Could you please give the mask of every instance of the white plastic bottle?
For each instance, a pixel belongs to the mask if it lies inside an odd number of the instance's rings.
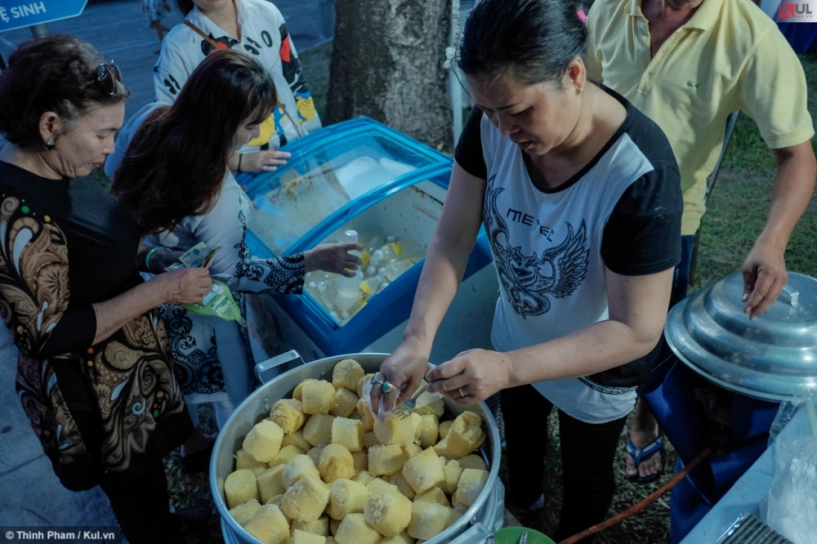
[[[360,288],[360,283],[363,279],[362,274],[359,269],[352,277],[341,276],[337,281],[337,298],[336,305],[341,311],[348,310],[361,300],[362,296]],[[356,231],[352,230],[347,230],[344,234],[344,242],[351,243],[356,243],[358,235]],[[360,251],[350,251],[350,253],[360,256]]]

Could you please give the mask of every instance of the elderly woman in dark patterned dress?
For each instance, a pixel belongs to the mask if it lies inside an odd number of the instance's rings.
[[[239,304],[243,306],[242,293],[298,294],[302,291],[305,272],[318,269],[351,276],[362,261],[347,251],[362,248],[357,244],[326,244],[300,254],[262,260],[250,257],[245,241],[250,202],[228,168],[229,156],[259,134],[259,125],[277,104],[277,92],[271,76],[259,61],[236,50],[211,52],[194,70],[172,106],[156,103],[147,105],[130,119],[122,130],[105,169],[114,180],[113,194],[136,218],[148,244],[157,248],[149,260],[155,272],[201,241],[209,248],[220,247],[209,268],[212,274],[218,274],[230,287]],[[181,306],[168,304],[161,309],[169,329],[172,353],[177,363],[177,376],[195,422],[195,405],[214,401],[217,423],[221,428],[236,406],[249,394],[252,385],[251,358],[245,331],[234,322],[190,312]],[[203,446],[206,438],[199,434],[182,449],[188,458],[198,450],[206,453],[187,465],[192,468],[206,469],[209,454]]]
[[[88,175],[102,164],[114,148],[114,134],[122,124],[126,91],[115,63],[105,63],[90,44],[69,36],[53,36],[24,44],[10,56],[8,68],[0,76],[0,129],[8,142],[0,152],[0,309],[19,349],[17,391],[34,430],[64,487],[77,491],[101,485],[129,542],[176,542],[185,525],[180,517],[170,514],[165,473],[161,458],[190,437],[192,428],[167,349],[167,333],[154,308],[162,304],[200,302],[211,282],[207,269],[190,269],[162,274],[144,283],[138,272],[139,231],[135,220]]]

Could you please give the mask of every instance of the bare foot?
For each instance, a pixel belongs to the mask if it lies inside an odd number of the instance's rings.
[[[631,415],[629,429],[629,439],[636,448],[643,449],[653,443],[659,435],[659,427],[646,402],[640,396]],[[641,460],[641,464],[636,468],[634,458],[628,453],[626,457],[626,475],[631,478],[647,478],[661,472],[664,468],[662,458],[658,450],[651,455]]]

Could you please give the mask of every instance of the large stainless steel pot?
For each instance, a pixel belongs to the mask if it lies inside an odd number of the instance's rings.
[[[256,375],[264,382],[267,376],[276,374],[282,368],[289,370],[271,379],[252,394],[239,406],[221,431],[215,444],[210,469],[210,486],[214,501],[220,513],[224,539],[228,544],[239,543],[255,544],[259,542],[234,521],[230,515],[224,498],[223,485],[226,478],[234,469],[234,453],[240,448],[244,438],[255,423],[268,416],[272,406],[279,399],[289,397],[297,384],[307,378],[321,378],[331,380],[331,373],[336,363],[346,358],[354,358],[369,373],[376,372],[388,354],[365,353],[337,356],[321,359],[304,365],[295,351],[259,364],[256,368]],[[496,423],[490,411],[484,403],[467,408],[481,416],[486,426],[486,441],[481,448],[490,466],[489,478],[480,496],[458,521],[433,539],[429,540],[428,544],[476,544],[493,540],[493,533],[502,526],[504,517],[504,488],[498,476],[501,454],[499,434]],[[446,397],[446,407],[449,414],[456,416],[465,410]]]
[[[704,288],[677,304],[669,313],[665,326],[665,336],[669,345],[681,361],[708,380],[728,390],[762,400],[779,402],[817,390],[817,280],[801,274],[790,273],[788,282],[780,296],[764,314],[752,321],[742,312],[744,283],[742,274],[737,273]]]

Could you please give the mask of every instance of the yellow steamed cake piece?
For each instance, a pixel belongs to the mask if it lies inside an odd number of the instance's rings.
[[[363,388],[365,383],[370,382],[374,375],[375,374],[369,373],[359,380],[356,386],[356,390],[355,391],[358,397],[363,397]]]
[[[346,516],[341,522],[334,536],[338,544],[377,544],[381,539],[381,535],[366,521],[364,514],[354,513]]]
[[[401,447],[407,460],[410,459],[416,455],[420,454],[424,450],[419,445],[415,444],[409,444],[403,445]]]
[[[382,444],[398,444],[398,445],[414,443],[415,435],[412,417],[402,419],[393,417],[385,424],[375,421],[373,424],[373,430],[378,440]]]
[[[264,463],[269,463],[275,456],[281,448],[283,433],[282,429],[274,422],[268,419],[264,419],[253,426],[245,438],[242,445],[243,449],[251,455],[258,461]]]
[[[332,427],[335,417],[322,414],[315,414],[309,418],[304,427],[303,432],[304,439],[313,446],[321,444],[327,444],[331,442],[332,431]]]
[[[415,540],[412,538],[404,531],[398,535],[380,540],[379,544],[415,544]]]
[[[352,480],[356,481],[362,484],[362,485],[366,485],[370,482],[376,478],[372,474],[367,471],[369,470],[365,470],[360,473],[355,475]]]
[[[368,491],[365,485],[348,479],[338,479],[331,484],[330,489],[329,506],[327,512],[332,519],[338,520],[342,520],[344,516],[353,513],[362,513],[368,498]]]
[[[297,385],[293,391],[292,398],[297,400],[302,401],[302,396],[303,388],[306,384],[319,381],[316,379],[310,378],[306,378]]]
[[[449,495],[453,494],[456,490],[461,475],[463,470],[458,460],[448,460],[443,470],[444,474],[444,481],[438,485]]]
[[[285,465],[295,457],[300,454],[305,453],[301,449],[291,445],[281,447],[278,453],[269,463],[269,468],[277,465]]]
[[[304,414],[321,414],[328,415],[330,410],[334,407],[335,401],[335,390],[331,383],[324,380],[311,382],[304,385],[302,391],[302,402]]]
[[[348,418],[355,411],[359,397],[354,393],[345,389],[337,389],[335,396],[334,405],[329,414],[338,417]]]
[[[382,478],[387,482],[396,486],[401,494],[412,500],[417,495],[400,471],[394,474],[385,476]]]
[[[330,490],[318,477],[311,474],[305,474],[288,488],[282,499],[282,508],[284,513],[293,520],[310,521],[319,519],[328,503]]]
[[[337,389],[343,388],[353,393],[357,391],[357,385],[360,380],[364,378],[365,372],[359,363],[352,359],[344,359],[335,365],[332,375],[332,385]]]
[[[243,469],[234,472],[227,476],[224,485],[224,491],[229,509],[253,500],[258,500],[259,496],[255,473],[248,469]]]
[[[415,501],[426,502],[435,502],[443,506],[450,507],[450,503],[444,491],[440,487],[435,487],[421,494],[416,495],[414,499]]]
[[[395,444],[388,445],[372,446],[369,450],[369,466],[368,470],[372,475],[376,476],[393,474],[402,470],[403,466],[406,461],[405,455],[399,445]]]
[[[237,450],[234,456],[236,460],[236,470],[246,469],[263,468],[267,466],[267,463],[258,461],[250,454],[242,448]]]
[[[303,431],[302,429],[290,434],[285,434],[282,443],[282,447],[290,446],[291,445],[298,448],[304,452],[308,451],[312,446],[309,442],[306,441],[303,436]]]
[[[358,452],[353,452],[352,454],[354,461],[354,469],[356,474],[357,474],[368,469],[368,453],[361,451]]]
[[[439,504],[435,502],[419,501],[415,500],[412,504],[412,509],[411,520],[408,526],[407,532],[411,537],[422,540],[428,540],[440,534],[448,525],[450,517],[450,508]]]
[[[325,544],[326,540],[325,536],[302,531],[295,529],[292,534],[292,538],[289,540],[289,544]]]
[[[301,401],[294,399],[281,399],[274,404],[269,417],[282,429],[284,433],[290,434],[295,432],[302,427],[306,419]]]
[[[420,446],[424,449],[433,446],[437,443],[439,426],[437,416],[433,414],[418,416],[420,420],[415,429],[415,434]]]
[[[260,494],[261,502],[266,504],[271,498],[284,493],[286,489],[283,482],[283,477],[284,465],[277,465],[262,472],[256,476],[258,489]]]
[[[446,435],[434,448],[440,456],[442,455],[450,459],[459,459],[475,451],[484,441],[485,435],[482,429],[482,419],[479,415],[469,411],[465,411],[456,418],[449,431]]]
[[[447,434],[453,424],[453,420],[448,420],[440,423],[438,431],[439,431],[439,439],[441,440],[446,437]]]
[[[320,462],[320,456],[325,446],[323,443],[319,445],[312,448],[307,452],[307,456],[312,460],[316,467],[318,467]]]
[[[417,399],[415,410],[414,412],[420,415],[435,415],[438,419],[443,416],[445,409],[445,404],[443,398],[427,392],[423,392]]]
[[[260,509],[262,505],[257,500],[253,499],[248,502],[239,505],[229,510],[229,512],[236,522],[243,527],[250,521]]]
[[[297,520],[293,520],[291,524],[291,531],[299,530],[308,533],[325,536],[329,535],[329,519],[327,516],[323,516],[315,520],[306,522]]]
[[[464,469],[468,468],[482,470],[488,471],[488,467],[482,457],[476,454],[472,454],[465,456],[459,460],[460,466]]]
[[[411,521],[412,509],[412,502],[403,495],[398,493],[387,493],[379,496],[369,497],[364,510],[364,514],[366,521],[382,535],[386,537],[396,536],[405,530]]]
[[[378,445],[382,445],[378,438],[374,432],[375,431],[369,431],[364,433],[364,448],[368,449],[374,446]]]
[[[457,488],[452,497],[452,504],[455,506],[460,505],[468,507],[472,506],[482,491],[488,479],[489,475],[487,471],[476,469],[464,469],[460,477]]]
[[[361,398],[358,402],[356,407],[357,411],[360,416],[364,427],[364,431],[368,432],[373,430],[375,419],[364,399]]]
[[[330,442],[343,445],[352,453],[363,451],[365,443],[365,435],[361,421],[357,420],[340,417],[336,417],[333,421],[332,425]]]
[[[338,544],[334,537],[335,536],[327,536],[325,542],[325,544]]]
[[[344,446],[340,444],[328,444],[322,451],[320,455],[318,467],[322,480],[327,483],[331,483],[340,478],[350,479],[355,475],[354,464],[354,459],[348,449]]]
[[[269,500],[264,504],[270,505],[274,505],[280,509],[285,517],[287,523],[291,525],[292,521],[285,513],[283,513],[282,506],[283,494],[274,497]]]
[[[420,454],[413,457],[406,462],[402,472],[405,478],[415,491],[417,493],[422,493],[429,490],[444,480],[444,472],[436,452],[433,448],[428,448]]]
[[[285,544],[289,541],[290,535],[289,525],[283,514],[277,506],[273,505],[263,505],[253,518],[244,526],[245,530],[264,544]]]
[[[380,478],[374,478],[367,483],[366,486],[369,498],[389,493],[399,493],[399,489],[395,485],[391,484]]]
[[[287,489],[297,482],[303,475],[311,475],[317,478],[320,478],[320,473],[310,457],[304,454],[297,456],[291,461],[284,466],[282,474],[282,482]]]
[[[336,535],[342,520],[330,519],[330,533],[334,536]]]

